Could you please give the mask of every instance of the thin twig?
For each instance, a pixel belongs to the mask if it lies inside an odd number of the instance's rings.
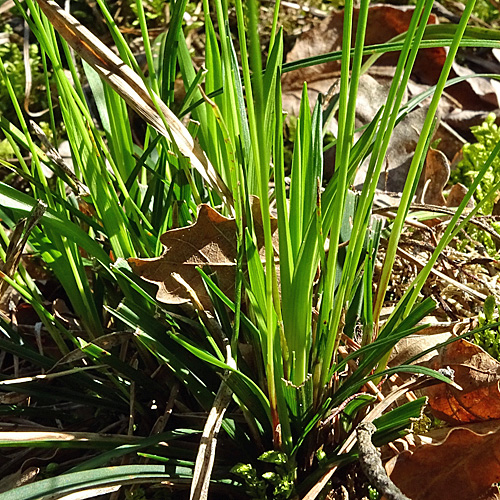
[[[439,271],[431,267],[430,273],[443,280],[451,284],[457,288],[469,294],[479,300],[483,302],[486,300],[486,296],[483,294],[467,286]],[[401,257],[415,265],[419,268],[425,267],[425,263],[421,261],[407,252],[402,249],[398,247],[397,254]]]
[[[372,442],[372,436],[377,430],[376,426],[371,422],[361,422],[356,428],[359,451],[359,459],[361,467],[366,476],[372,485],[388,500],[411,500],[401,492],[388,476],[382,464],[380,453]]]

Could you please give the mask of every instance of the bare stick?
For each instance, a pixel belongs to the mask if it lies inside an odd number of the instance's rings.
[[[371,422],[360,422],[356,429],[359,451],[359,460],[363,471],[370,482],[388,500],[411,500],[401,492],[388,476],[382,464],[379,450],[374,445],[371,438],[376,430],[376,426]]]

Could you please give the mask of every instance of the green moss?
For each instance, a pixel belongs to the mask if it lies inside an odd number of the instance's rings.
[[[0,159],[6,160],[14,157],[15,155],[14,151],[7,139],[3,139],[5,140],[0,141]]]
[[[500,15],[498,10],[494,7],[492,3],[487,0],[477,0],[473,11],[473,15],[488,23],[491,23],[498,20]]]
[[[463,159],[459,164],[456,170],[452,172],[450,181],[456,182],[461,182],[467,186],[470,186],[487,159],[492,150],[500,140],[500,129],[495,123],[496,116],[491,113],[482,125],[470,128],[477,141],[475,144],[466,144],[463,148]],[[500,156],[494,160],[492,167],[485,175],[474,196],[477,201],[481,201],[496,182],[500,181]],[[493,207],[493,202],[487,202],[483,210],[483,214],[491,214]]]
[[[500,140],[500,129],[495,123],[496,117],[494,114],[490,114],[484,123],[479,126],[472,127],[471,130],[477,141],[476,143],[463,145],[463,159],[451,174],[450,181],[454,184],[459,182],[469,187],[475,179],[478,173],[488,158],[491,152]],[[475,201],[478,202],[482,200],[496,183],[500,181],[500,156],[493,161],[492,167],[486,172],[474,195]],[[469,232],[470,236],[483,244],[492,255],[496,254],[497,250],[491,237],[487,234],[475,228],[470,227]],[[494,199],[486,202],[480,213],[483,215],[491,215],[494,204]],[[493,222],[492,225],[496,231],[500,233],[500,224]]]
[[[473,342],[482,348],[494,358],[500,361],[500,333],[497,327],[494,329],[488,329],[478,333],[474,334]],[[480,314],[478,318],[479,324],[479,328],[499,320],[497,305],[494,296],[489,296],[485,301],[483,308],[483,314]]]

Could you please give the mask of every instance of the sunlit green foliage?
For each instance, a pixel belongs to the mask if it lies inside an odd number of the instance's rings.
[[[494,358],[500,361],[500,332],[498,328],[492,328],[481,331],[475,334],[473,341],[487,352]],[[483,313],[478,316],[479,326],[482,327],[491,323],[498,321],[499,316],[496,302],[494,296],[488,296],[483,307]]]
[[[500,19],[500,13],[498,9],[498,4],[495,5],[493,2],[486,0],[477,0],[473,14],[486,23],[497,23]]]
[[[4,120],[0,125],[13,144],[20,167],[4,163],[29,185],[23,192],[0,182],[1,258],[5,261],[12,230],[44,203],[44,213],[28,235],[30,247],[61,288],[75,323],[67,324],[47,309],[44,293],[24,266],[4,279],[33,308],[53,349],[51,356],[41,355],[0,315],[0,348],[39,370],[62,370],[59,364],[72,359],[71,377],[56,378],[49,390],[35,379],[28,384],[16,383],[14,389],[31,396],[31,410],[68,400],[84,408],[97,421],[132,415],[128,432],[107,443],[96,433],[83,443],[96,452],[75,464],[70,471],[34,484],[40,498],[56,485],[69,494],[82,487],[82,478],[104,486],[131,474],[140,481],[192,479],[196,456],[192,448],[160,447],[160,439],[198,439],[199,420],[191,428],[167,430],[164,437],[151,431],[160,404],[164,410],[170,393],[197,415],[220,409],[218,396],[227,392],[230,408],[220,426],[229,452],[217,456],[214,478],[222,488],[236,479],[255,497],[282,499],[303,495],[328,469],[356,461],[356,449],[341,450],[358,423],[377,404],[375,396],[362,393],[365,383],[402,370],[447,381],[445,375],[421,366],[405,365],[386,368],[389,352],[399,340],[423,328],[419,323],[434,309],[434,302],[419,295],[434,263],[459,228],[460,206],[427,264],[386,322],[379,319],[398,246],[433,128],[434,115],[474,4],[469,1],[459,25],[427,32],[426,24],[433,2],[419,0],[406,38],[400,37],[400,57],[386,104],[359,136],[354,134],[358,84],[364,58],[364,39],[369,2],[361,1],[356,34],[352,25],[354,1],[346,0],[342,51],[332,55],[343,62],[338,100],[335,174],[323,179],[324,119],[321,101],[310,103],[305,85],[295,131],[293,153],[285,157],[280,76],[284,70],[284,42],[276,5],[264,60],[259,25],[259,2],[234,0],[236,24],[229,33],[228,1],[203,2],[205,63],[201,69],[192,59],[183,28],[187,0],[173,1],[168,32],[153,45],[149,41],[145,3],[135,3],[148,69],[146,78],[103,0],[97,0],[124,64],[129,64],[146,99],[160,101],[192,118],[186,127],[201,148],[229,194],[224,197],[192,165],[173,138],[151,119],[139,139],[134,135],[125,98],[91,67],[92,57],[82,66],[98,112],[90,110],[66,41],[56,33],[33,0],[26,0],[25,16],[54,70],[55,91],[74,160],[74,174],[70,174],[40,150],[25,120],[4,65],[0,70],[21,127]],[[204,311],[191,294],[194,311],[158,301],[154,287],[132,274],[128,258],[155,258],[164,251],[161,236],[166,230],[191,225],[201,201],[234,218],[235,278],[234,294],[218,288],[218,262],[200,259],[200,274],[214,310]],[[408,110],[403,104],[414,61],[425,36],[438,46],[446,34],[449,54],[434,93],[395,219],[388,226],[385,259],[379,283],[373,283],[375,261],[382,232],[382,221],[371,217],[374,196],[395,124]],[[426,398],[418,398],[375,418],[377,443],[385,443],[408,432],[411,420],[419,417]],[[356,169],[367,158],[370,170],[361,194],[349,191]],[[143,456],[165,466],[135,465],[107,468],[125,457],[133,463]],[[359,350],[342,350],[359,327],[365,329]],[[74,427],[79,414],[57,414],[58,425]],[[185,98],[177,103],[174,89],[179,73],[185,88]],[[55,175],[50,187],[41,165],[49,167]],[[41,444],[56,448],[66,445],[47,437]],[[491,163],[491,155],[476,179],[478,183]],[[256,195],[261,200],[255,212],[250,206]],[[11,414],[26,410],[22,405],[14,405]],[[27,165],[21,153],[29,153],[32,161]],[[3,446],[13,446],[13,438],[6,437]],[[50,109],[51,125],[55,122],[54,109]],[[74,439],[71,446],[84,446]]]
[[[25,91],[25,72],[22,48],[19,43],[9,42],[0,44],[0,56],[3,61],[5,69],[8,74],[16,96],[19,102],[23,102]],[[29,47],[29,62],[32,74],[32,93],[30,101],[36,104],[34,111],[41,111],[46,103],[44,83],[45,83],[40,54],[38,45],[33,43]],[[0,114],[10,119],[15,119],[15,114],[5,85],[0,85]],[[2,33],[12,35],[13,31],[9,24],[2,26]],[[23,40],[18,37],[21,42]]]
[[[477,174],[500,139],[500,127],[495,123],[496,119],[496,115],[492,113],[487,117],[486,121],[480,125],[472,127],[471,130],[477,142],[463,146],[463,158],[458,165],[456,169],[451,172],[451,182],[461,182],[467,186],[471,185]],[[500,157],[497,157],[493,162],[492,168],[486,173],[476,191],[474,198],[478,201],[482,200],[500,178]],[[481,211],[485,214],[491,214],[495,200],[488,200]]]
[[[496,116],[491,113],[481,125],[472,127],[471,130],[475,137],[477,142],[464,145],[462,150],[463,152],[463,158],[458,165],[456,169],[451,172],[450,180],[453,184],[459,182],[468,187],[471,185],[492,151],[500,140],[500,129],[496,123]],[[497,184],[500,179],[500,157],[496,157],[493,162],[492,167],[484,176],[477,189],[474,195],[476,202],[480,202],[490,193],[492,188]],[[492,255],[497,254],[497,248],[491,236],[483,231],[472,226],[469,226],[468,231],[471,237],[483,243]],[[483,215],[491,215],[497,198],[490,196],[488,199],[484,200],[484,204],[479,213]],[[500,233],[500,222],[492,220],[491,225]]]

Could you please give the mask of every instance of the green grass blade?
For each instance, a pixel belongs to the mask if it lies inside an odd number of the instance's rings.
[[[148,448],[152,448],[162,442],[170,443],[173,440],[198,434],[201,431],[190,429],[176,429],[176,430],[165,432],[148,437],[140,439],[136,443],[124,444],[90,459],[79,465],[70,469],[69,473],[73,473],[87,470],[94,470],[107,464],[111,461],[129,454],[135,454]]]
[[[103,488],[119,487],[123,485],[132,484],[157,483],[163,481],[175,481],[175,479],[184,478],[188,479],[192,477],[192,469],[186,467],[162,465],[127,465],[95,469],[91,471],[85,471],[66,474],[22,486],[0,494],[0,500],[39,500],[43,498],[56,498],[88,490]]]
[[[460,47],[497,47],[500,40],[500,30],[488,28],[467,27],[464,33],[464,37],[460,42]],[[457,30],[457,26],[453,25],[427,25],[425,29],[424,38],[420,44],[421,49],[449,46],[453,43],[453,37]],[[283,69],[284,73],[310,67],[316,65],[339,60],[342,58],[342,50],[332,52],[306,58],[284,64]],[[405,44],[405,41],[398,41],[366,46],[363,51],[363,55],[383,54],[389,52],[398,52],[402,50]],[[403,33],[395,38],[400,40],[406,38],[407,33]],[[372,65],[374,61],[369,60],[364,66]],[[354,49],[351,49],[351,58],[354,54]]]
[[[426,144],[429,140],[429,136],[432,129],[439,102],[458,50],[460,41],[464,33],[476,0],[469,0],[457,28],[453,43],[450,48],[428,110],[426,118],[412,160],[396,218],[393,224],[382,271],[377,291],[376,301],[374,307],[374,322],[378,322],[384,298],[388,285],[397,250],[397,244],[401,234],[409,204],[418,180],[417,176],[421,162],[422,162]]]
[[[78,245],[85,249],[89,254],[94,256],[99,261],[107,268],[108,268],[112,261],[99,244],[86,233],[78,226],[59,215],[54,209],[48,208],[40,221],[56,233],[64,234]],[[18,217],[27,217],[32,211],[37,201],[25,194],[20,192],[5,184],[0,183],[0,206],[11,209]]]

